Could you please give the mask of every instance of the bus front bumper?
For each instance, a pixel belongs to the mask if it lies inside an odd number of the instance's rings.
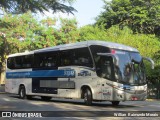
[[[117,93],[113,96],[114,100],[119,101],[143,101],[147,99],[147,92],[143,91],[145,92],[143,92],[139,94],[137,94],[129,92],[122,92],[124,93],[115,92]]]

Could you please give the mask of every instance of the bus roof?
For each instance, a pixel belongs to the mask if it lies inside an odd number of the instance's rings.
[[[61,45],[50,47],[36,50],[29,52],[18,53],[10,55],[8,56],[11,57],[16,56],[27,55],[36,53],[45,52],[53,51],[64,50],[78,48],[85,47],[93,45],[97,45],[104,46],[110,48],[118,49],[123,50],[135,52],[138,52],[138,50],[132,47],[117,43],[112,42],[108,42],[96,40],[88,40],[90,41],[86,41],[74,43]]]
[[[61,45],[56,46],[47,48],[39,49],[38,50],[34,50],[35,54],[37,52],[44,52],[51,51],[64,50],[78,48],[85,47],[93,45],[96,45],[105,46],[105,47],[117,49],[129,51],[138,52],[138,50],[132,47],[117,43],[112,42],[108,42],[95,40],[88,40],[90,41],[86,41],[74,43]]]
[[[29,55],[34,54],[34,52],[32,51],[24,51],[26,52],[12,54],[7,57],[11,57],[18,56]]]

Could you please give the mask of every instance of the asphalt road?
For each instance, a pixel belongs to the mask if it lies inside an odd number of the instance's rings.
[[[48,101],[42,101],[39,97],[35,97],[31,100],[24,99],[26,100],[19,99],[17,95],[8,94],[4,93],[0,93],[0,111],[6,111],[11,112],[9,111],[26,112],[42,112],[42,114],[44,110],[46,115],[46,111],[49,111],[48,114],[59,114],[56,116],[54,116],[54,119],[64,119],[64,117],[69,120],[72,119],[80,120],[84,119],[91,119],[89,120],[96,119],[100,120],[104,119],[105,120],[110,118],[114,120],[121,119],[131,119],[137,120],[142,119],[149,119],[147,120],[154,119],[160,119],[160,112],[158,112],[158,117],[132,117],[124,116],[126,112],[126,114],[130,113],[130,112],[134,113],[133,110],[137,114],[136,112],[140,113],[145,114],[144,111],[148,112],[153,111],[160,111],[160,101],[133,101],[121,102],[119,106],[116,107],[112,106],[110,102],[105,102],[95,103],[94,102],[92,106],[88,106],[84,105],[83,100],[62,99],[57,99],[53,98],[52,100]],[[60,117],[62,112],[63,113],[69,114],[68,116],[64,115],[63,117]],[[18,120],[16,119],[18,118],[9,118],[9,119],[14,120]],[[44,119],[53,119],[49,117],[47,118]],[[116,115],[117,113],[119,117],[114,116]],[[78,112],[78,111],[84,111],[79,113]],[[8,120],[8,118],[3,118],[3,119],[7,119]],[[41,119],[39,118],[33,118],[36,119]],[[22,119],[21,117],[17,119]],[[75,115],[80,114],[77,116]],[[104,115],[107,114],[106,116]]]
[[[0,93],[5,92],[5,85],[1,85],[0,83]]]

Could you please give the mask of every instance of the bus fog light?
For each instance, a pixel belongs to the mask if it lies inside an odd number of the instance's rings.
[[[118,90],[117,94],[118,93],[119,94],[123,94],[123,91]]]

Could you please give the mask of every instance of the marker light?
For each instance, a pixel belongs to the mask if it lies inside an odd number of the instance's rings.
[[[111,51],[112,54],[115,54],[116,52],[113,48]]]
[[[137,97],[133,97],[130,99],[134,101],[135,99],[135,101],[139,99]]]

